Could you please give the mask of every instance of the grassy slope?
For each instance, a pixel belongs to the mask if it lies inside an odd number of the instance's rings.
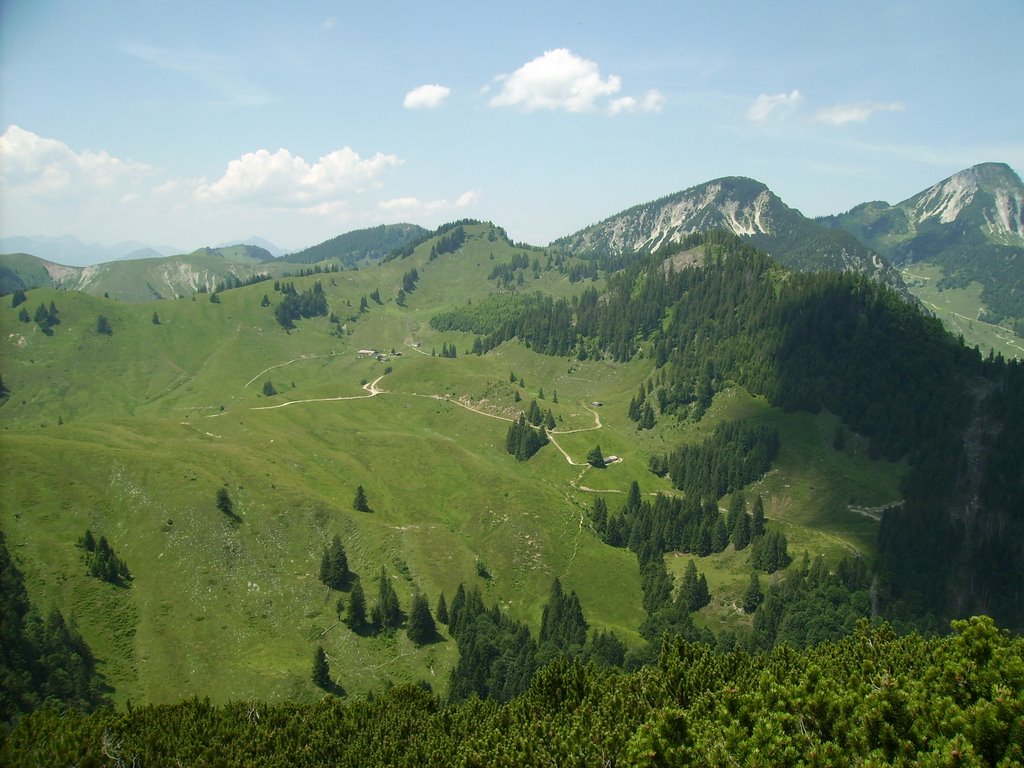
[[[967,346],[979,346],[983,353],[992,350],[1008,358],[1024,358],[1024,339],[1015,336],[1011,330],[1003,326],[982,322],[976,318],[985,307],[981,297],[982,284],[973,282],[965,288],[938,290],[937,284],[944,274],[942,267],[924,262],[919,262],[903,269],[903,276],[912,293],[936,314],[950,332],[964,337]]]
[[[635,557],[599,543],[585,522],[596,489],[604,492],[613,511],[634,478],[645,493],[670,489],[645,469],[648,454],[706,434],[719,419],[751,416],[779,426],[783,448],[775,469],[761,482],[770,518],[785,526],[793,551],[835,556],[851,547],[870,554],[875,523],[846,509],[848,504],[874,505],[894,500],[899,467],[867,462],[854,441],[843,455],[831,449],[832,421],[828,415],[785,415],[737,389],[721,395],[700,425],[668,425],[640,434],[625,416],[627,402],[649,370],[642,360],[625,365],[547,357],[508,343],[483,357],[431,358],[444,342],[468,350],[471,337],[432,332],[428,318],[438,310],[487,295],[492,259],[508,260],[511,248],[484,238],[469,240],[460,252],[427,262],[428,245],[409,258],[370,269],[320,276],[332,306],[343,317],[376,287],[383,297],[339,339],[325,319],[305,320],[287,334],[259,302],[268,284],[225,292],[219,305],[201,298],[130,305],[76,293],[33,290],[28,307],[55,300],[63,320],[50,338],[0,306],[0,370],[13,395],[0,409],[5,470],[0,485],[0,520],[36,602],[72,612],[122,701],[173,701],[194,693],[220,700],[253,697],[310,699],[319,695],[308,680],[314,646],[323,643],[337,678],[351,694],[380,687],[386,681],[427,679],[442,690],[457,653],[450,639],[416,652],[401,632],[394,638],[359,638],[337,622],[333,595],[317,581],[319,555],[338,532],[373,604],[376,575],[384,564],[406,607],[414,589],[451,598],[459,582],[478,584],[490,600],[536,627],[553,577],[577,591],[591,625],[610,628],[633,644],[642,615]],[[510,371],[525,379],[521,408],[542,388],[559,424],[558,444],[578,463],[595,444],[625,460],[601,472],[569,463],[553,444],[523,465],[504,452],[505,418],[516,412]],[[743,623],[729,607],[748,580],[747,553],[726,552],[701,562],[716,598],[702,616],[709,625]],[[75,541],[87,527],[108,537],[136,576],[130,589],[116,589],[86,576]],[[402,274],[415,265],[422,281],[403,309],[393,302]],[[243,522],[235,526],[214,508],[215,492],[226,483]],[[578,288],[551,272],[526,285],[565,295]],[[364,346],[404,353],[385,364],[355,357]],[[373,513],[356,513],[350,505],[357,484],[365,485]],[[370,399],[360,385],[384,375],[386,365],[394,368],[378,384],[385,393]],[[107,315],[115,335],[95,334],[96,317]],[[269,378],[281,394],[263,398],[261,385]],[[488,582],[475,575],[479,558],[493,576]],[[268,408],[289,401],[354,397]]]

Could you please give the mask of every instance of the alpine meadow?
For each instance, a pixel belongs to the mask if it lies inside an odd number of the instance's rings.
[[[1024,107],[1013,63],[1024,21],[1021,0],[767,4],[453,3],[86,3],[0,3],[0,767],[310,768],[418,766],[1010,768],[1024,765],[1024,181]]]
[[[710,677],[680,701],[654,705],[612,751],[623,761],[668,705],[714,720],[697,702],[731,684],[753,696],[757,656],[781,645],[828,657],[825,676],[849,661],[850,633],[946,632],[950,618],[984,612],[1009,629],[1024,624],[1020,460],[1024,371],[1017,361],[964,346],[911,297],[863,270],[793,271],[731,231],[692,231],[640,250],[516,245],[494,224],[467,220],[418,233],[380,257],[264,260],[258,273],[237,272],[176,299],[132,301],[57,287],[16,289],[4,305],[3,504],[5,588],[23,597],[8,605],[5,717],[15,724],[6,753],[58,759],[104,754],[90,732],[115,730],[141,754],[158,755],[142,721],[215,716],[230,731],[240,701],[309,728],[321,718],[403,717],[415,692],[423,739],[436,749],[437,716],[464,718],[478,744],[458,761],[490,760],[486,732],[547,686],[583,685],[598,711],[615,704],[615,689],[653,686],[650,670],[702,653]],[[975,627],[1017,661],[974,695],[1001,726],[998,756],[1020,757],[1021,642]],[[867,756],[886,753],[883,737],[866,732],[855,748],[822,731],[798,738],[785,727],[771,738]],[[549,744],[528,728],[520,748],[561,754],[579,739],[548,706],[571,706],[549,693],[538,715],[567,740]],[[96,715],[64,722],[70,742],[53,742],[52,706],[62,699]],[[285,760],[289,748],[265,744],[238,762]],[[330,738],[310,764],[352,757]],[[664,735],[673,750],[720,749],[682,736]],[[935,738],[966,739],[962,727],[938,723]],[[199,745],[183,734],[165,755],[192,753]],[[503,703],[479,720],[465,708]],[[352,705],[323,711],[324,695]],[[922,750],[903,741],[890,758]],[[752,749],[758,729],[734,736]],[[917,674],[904,656],[893,674]],[[199,696],[211,715],[188,714]]]

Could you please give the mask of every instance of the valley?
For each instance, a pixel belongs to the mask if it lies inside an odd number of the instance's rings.
[[[495,289],[486,275],[517,252],[508,242],[489,240],[490,225],[473,225],[461,251],[431,260],[427,243],[409,257],[369,268],[293,278],[298,291],[321,281],[331,310],[351,317],[342,336],[326,318],[303,320],[286,332],[261,300],[270,282],[224,291],[216,304],[207,297],[129,304],[73,292],[36,289],[28,304],[55,302],[62,320],[50,337],[17,320],[15,307],[3,307],[3,380],[12,393],[0,411],[6,471],[0,486],[1,520],[35,604],[56,607],[76,622],[120,704],[173,702],[195,694],[213,699],[313,700],[320,695],[309,679],[309,653],[319,643],[327,651],[333,674],[350,696],[423,679],[442,694],[458,653],[450,637],[418,649],[402,634],[360,637],[338,620],[334,594],[316,579],[320,553],[335,533],[343,539],[351,569],[368,585],[383,564],[405,607],[418,590],[434,604],[443,591],[450,601],[460,583],[475,585],[510,617],[536,627],[553,578],[577,593],[590,628],[614,631],[631,649],[643,646],[640,573],[633,553],[603,544],[590,525],[590,510],[598,495],[615,511],[635,480],[644,495],[679,493],[647,468],[649,456],[709,436],[718,423],[745,418],[779,430],[781,450],[770,472],[744,492],[763,494],[769,523],[785,530],[797,569],[802,552],[834,562],[851,553],[874,557],[877,521],[854,510],[896,502],[905,465],[868,457],[867,442],[852,433],[842,451],[831,446],[838,420],[828,413],[786,413],[735,385],[724,385],[700,421],[661,419],[652,430],[639,430],[626,414],[629,398],[652,370],[651,361],[577,360],[541,354],[509,341],[481,356],[469,354],[473,335],[432,330],[429,319],[439,311],[482,301]],[[735,609],[750,577],[749,553],[729,550],[697,559],[711,586],[712,600],[694,619],[715,631],[749,632],[751,616]],[[509,421],[534,398],[554,415],[553,442],[528,462],[518,462],[503,449]],[[106,535],[134,574],[130,587],[112,586],[87,575],[76,542],[86,528]],[[540,271],[529,287],[571,297],[584,287],[553,270]],[[394,302],[402,275],[414,266],[422,279],[403,307]],[[585,456],[595,445],[623,460],[600,470],[586,467]],[[221,487],[230,492],[239,521],[226,520],[213,503]],[[351,509],[357,484],[365,487],[371,513]],[[667,555],[667,566],[679,577],[689,556]],[[382,297],[361,314],[354,308],[375,289]],[[109,317],[113,334],[95,333],[97,315]],[[435,354],[448,344],[460,350],[454,359]],[[363,349],[381,350],[384,361],[357,355]]]

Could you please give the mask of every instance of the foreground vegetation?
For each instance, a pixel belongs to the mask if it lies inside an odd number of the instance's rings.
[[[194,698],[175,705],[92,713],[47,708],[23,719],[0,747],[0,761],[7,765],[288,766],[542,765],[872,766],[1015,766],[1024,762],[1024,641],[999,632],[988,618],[955,622],[953,635],[929,640],[915,634],[898,638],[888,626],[871,627],[864,621],[849,638],[798,652],[786,647],[755,656],[739,650],[715,655],[708,646],[677,640],[664,644],[658,664],[629,674],[561,659],[540,670],[525,693],[504,704],[476,699],[448,706],[424,688],[403,685],[371,700],[343,704],[331,696],[311,705],[236,702],[218,706]]]

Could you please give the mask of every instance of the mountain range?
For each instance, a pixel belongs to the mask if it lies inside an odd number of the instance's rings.
[[[821,224],[847,232],[880,253],[893,264],[901,267],[928,261],[943,268],[942,286],[956,288],[977,281],[982,287],[981,297],[992,321],[997,323],[1006,318],[1024,318],[1024,183],[1008,165],[997,163],[984,163],[959,172],[895,205],[884,202],[870,202],[859,205],[844,214],[818,219]]]
[[[620,259],[625,256],[652,252],[668,244],[678,242],[692,233],[723,229],[747,240],[786,266],[803,271],[850,271],[864,273],[898,290],[906,291],[902,280],[891,264],[851,235],[820,225],[787,205],[762,182],[743,177],[725,177],[631,208],[553,243],[585,258]]]
[[[951,618],[981,611],[1014,628],[1024,623],[1024,496],[1019,469],[1024,450],[1024,365],[965,347],[917,304],[886,288],[884,273],[839,244],[850,236],[782,207],[756,181],[726,179],[642,216],[621,214],[634,239],[614,241],[615,226],[590,232],[587,248],[561,242],[542,249],[511,242],[495,224],[465,220],[428,233],[406,227],[404,245],[368,252],[387,228],[329,244],[327,260],[295,263],[252,245],[202,249],[188,256],[117,262],[67,276],[85,289],[23,288],[1,303],[0,525],[25,585],[24,636],[40,663],[5,680],[47,679],[46,636],[28,616],[28,603],[72,617],[120,705],[175,702],[193,695],[223,701],[319,701],[325,691],[360,696],[394,683],[425,681],[452,698],[519,695],[537,669],[560,652],[640,666],[656,658],[662,633],[763,651],[781,642],[808,645],[850,634],[861,619],[880,618],[937,632]],[[831,271],[789,269],[755,246],[754,236],[777,237],[802,228],[835,260]],[[441,621],[433,636],[408,632],[428,597]],[[23,254],[13,276],[57,266]],[[664,238],[676,218],[679,233],[652,253],[645,226]],[[156,280],[177,268],[186,287]],[[345,253],[362,253],[350,268],[339,263]],[[750,234],[721,231],[726,218]]]
[[[1008,165],[987,162],[959,172],[900,203],[866,202],[842,214],[811,219],[786,204],[762,182],[743,177],[722,177],[628,209],[551,243],[572,255],[613,267],[694,233],[720,228],[740,236],[788,267],[805,271],[848,271],[864,273],[909,296],[898,268],[925,263],[940,268],[939,289],[962,288],[976,282],[982,291],[978,317],[994,323],[1024,321],[1024,184]],[[188,268],[189,259],[225,252],[225,245],[170,257],[167,250],[127,242],[107,247],[104,252],[125,263],[146,260],[151,274],[137,279],[155,288],[110,286],[104,275],[117,273],[122,267],[91,267],[79,275],[73,265],[86,252],[97,259],[100,246],[87,246],[71,237],[59,238],[5,238],[0,244],[4,251],[31,254],[50,263],[45,269],[27,267],[24,257],[15,266],[9,257],[0,257],[0,289],[7,291],[47,284],[136,300],[181,295],[231,275],[244,280],[253,274],[242,262]],[[280,261],[300,265],[334,260],[341,265],[370,264],[429,235],[428,231],[413,224],[394,224],[353,231],[291,254],[256,236],[243,242],[260,248],[269,258],[251,252],[258,262]],[[161,255],[174,261],[159,263]]]

